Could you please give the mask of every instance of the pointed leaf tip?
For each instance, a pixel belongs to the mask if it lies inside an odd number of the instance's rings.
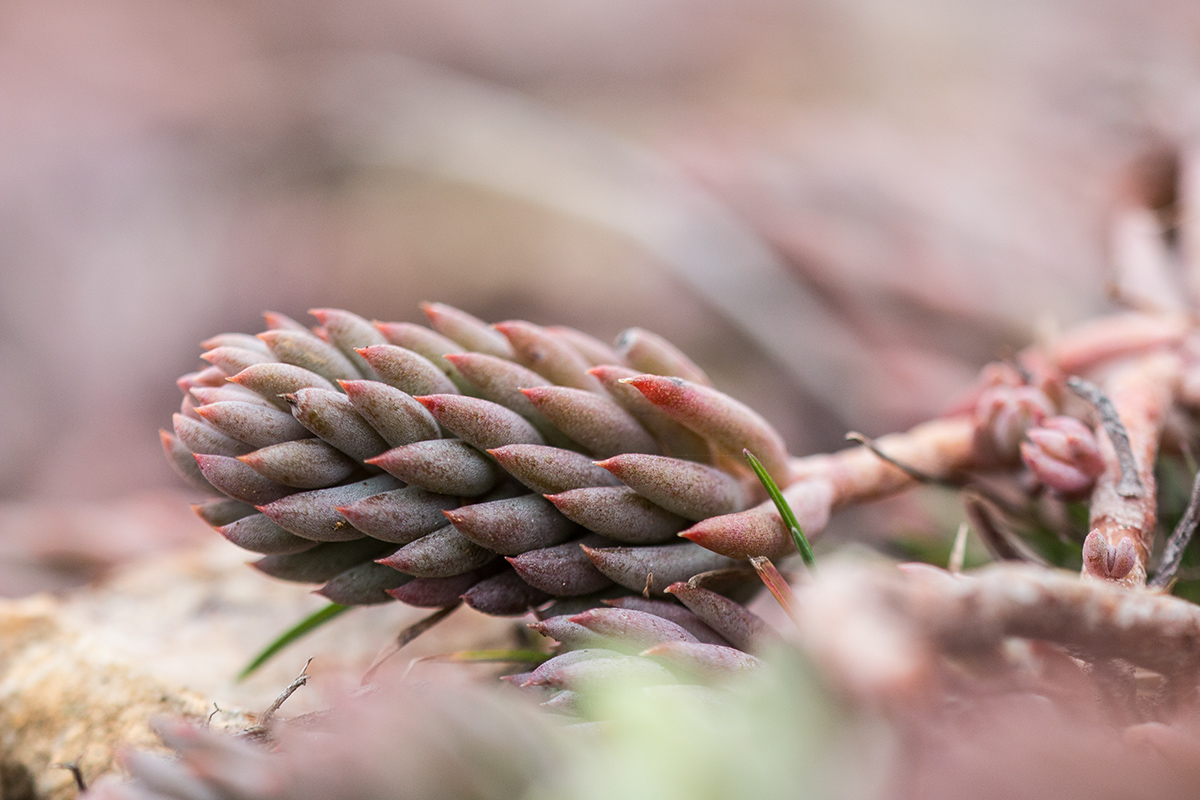
[[[735,454],[745,448],[753,449],[759,456],[769,472],[783,483],[789,473],[787,449],[782,437],[761,415],[744,403],[715,389],[680,378],[647,374],[640,374],[621,379],[618,383],[631,385],[663,413],[726,453]]]

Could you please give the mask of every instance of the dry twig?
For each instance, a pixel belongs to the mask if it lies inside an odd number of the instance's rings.
[[[1159,566],[1154,578],[1150,580],[1148,585],[1157,588],[1167,588],[1172,584],[1179,569],[1183,554],[1200,524],[1200,471],[1195,477],[1189,502],[1184,514],[1170,536],[1164,548]]]

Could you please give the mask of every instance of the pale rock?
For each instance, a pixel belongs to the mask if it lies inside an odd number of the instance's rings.
[[[326,603],[306,586],[277,582],[243,566],[249,555],[218,539],[199,549],[140,561],[95,585],[58,597],[45,594],[0,602],[0,800],[66,800],[77,795],[70,771],[53,765],[76,761],[88,781],[114,769],[120,750],[158,746],[148,722],[162,714],[210,720],[214,727],[237,731],[253,725],[256,717],[295,678],[311,655],[312,686],[298,691],[279,712],[283,718],[327,706],[333,693],[351,688],[374,658],[402,629],[431,612],[394,603],[350,611],[283,651],[247,681],[235,683],[237,672],[278,634]],[[393,658],[377,679],[395,679],[421,658],[466,649],[512,646],[514,623],[461,610]]]

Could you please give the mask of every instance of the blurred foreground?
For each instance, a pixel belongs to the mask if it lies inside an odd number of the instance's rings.
[[[827,561],[821,579],[801,590],[801,602],[813,613],[798,627],[778,619],[785,639],[763,653],[763,667],[749,675],[677,685],[607,682],[583,689],[582,718],[539,712],[510,688],[486,684],[498,667],[430,662],[393,665],[376,686],[358,690],[353,651],[373,637],[359,621],[312,642],[314,681],[287,700],[271,728],[272,746],[233,733],[251,727],[292,673],[282,663],[237,691],[223,682],[252,614],[254,625],[296,604],[262,581],[239,586],[246,572],[215,551],[203,560],[165,560],[81,601],[111,610],[166,580],[191,599],[156,614],[179,632],[95,629],[76,645],[59,646],[49,661],[47,623],[55,618],[65,634],[89,616],[84,603],[54,612],[25,605],[24,620],[39,619],[4,663],[5,712],[33,722],[6,762],[6,798],[74,798],[71,774],[50,764],[77,760],[87,781],[110,769],[117,742],[139,783],[130,787],[109,774],[86,796],[98,798],[388,798],[400,791],[412,798],[758,798],[769,796],[824,798],[1081,798],[1194,796],[1200,735],[1190,714],[1141,725],[1095,703],[1103,689],[1069,660],[1037,646],[946,657],[907,612],[893,610],[890,635],[879,637],[878,589],[906,583],[890,566],[851,559]],[[466,640],[443,629],[409,656],[504,643],[505,635],[474,629]],[[66,737],[53,726],[65,703],[80,723]],[[181,756],[175,761],[123,747],[155,748],[156,736]],[[156,711],[187,715],[189,722],[159,717],[152,733],[147,718]],[[929,591],[928,577],[912,576],[905,592]],[[4,610],[5,632],[11,638],[14,609]],[[247,703],[258,715],[231,706],[231,699]],[[906,654],[916,671],[897,669]],[[20,786],[37,786],[38,795],[21,794]],[[187,608],[206,596],[209,609]],[[180,680],[200,691],[179,693]]]

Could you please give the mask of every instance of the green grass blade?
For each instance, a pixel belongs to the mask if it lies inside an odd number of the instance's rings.
[[[280,651],[293,642],[301,638],[322,625],[349,610],[351,606],[345,606],[335,603],[331,603],[305,618],[279,636],[254,658],[237,676],[238,681],[243,680],[254,672]]]
[[[743,451],[747,460],[774,503],[790,533],[797,548],[806,566],[815,573],[816,569],[815,557],[808,541],[802,530],[796,517],[777,485],[756,457],[748,450]]]

